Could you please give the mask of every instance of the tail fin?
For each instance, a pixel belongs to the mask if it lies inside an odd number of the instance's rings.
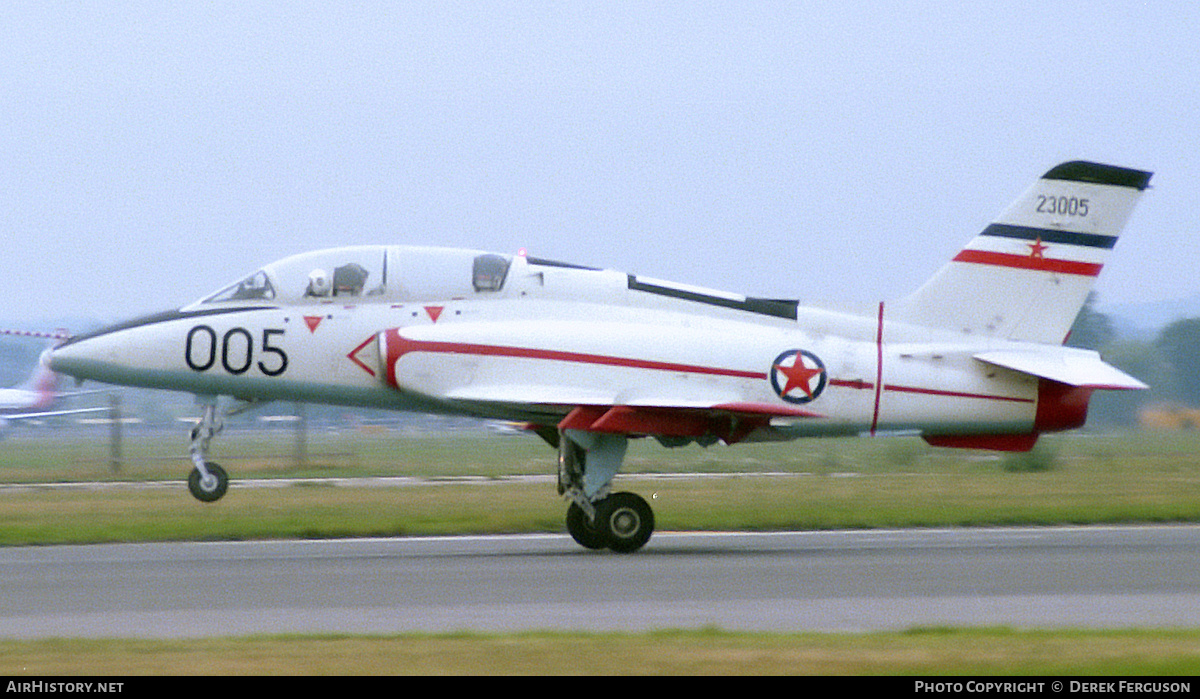
[[[41,410],[49,408],[58,397],[58,384],[59,376],[51,370],[44,361],[39,360],[29,377],[19,388],[37,394],[37,399],[32,408]]]
[[[34,331],[0,329],[0,335],[5,335],[29,338],[37,338],[51,340],[48,345],[24,383],[15,388],[37,394],[37,399],[31,407],[40,410],[50,407],[58,397],[58,389],[59,375],[51,371],[46,360],[48,351],[65,341],[70,335],[63,328],[50,333]]]
[[[1012,340],[1062,344],[1142,191],[1148,187],[1150,172],[1074,160],[1052,168],[924,285],[892,306],[891,318],[911,323]]]

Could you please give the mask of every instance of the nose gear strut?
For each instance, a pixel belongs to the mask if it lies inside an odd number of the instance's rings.
[[[217,463],[207,461],[209,443],[223,428],[223,422],[216,412],[216,401],[205,404],[201,420],[190,432],[190,453],[194,468],[189,474],[188,483],[189,490],[194,497],[203,502],[213,502],[220,499],[225,493],[228,487],[228,475]]]

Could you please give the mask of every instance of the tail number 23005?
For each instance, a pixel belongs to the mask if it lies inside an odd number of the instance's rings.
[[[245,373],[255,365],[264,375],[274,377],[285,373],[289,359],[283,349],[271,343],[286,332],[282,329],[263,329],[258,353],[264,358],[254,362],[255,342],[250,330],[240,327],[231,328],[218,339],[218,334],[211,326],[199,325],[192,328],[187,334],[184,360],[193,371],[204,372],[215,366],[219,357],[222,367],[231,374],[238,375]]]

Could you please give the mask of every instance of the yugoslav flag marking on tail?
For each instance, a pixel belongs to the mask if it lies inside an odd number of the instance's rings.
[[[952,261],[1090,277],[1097,277],[1102,268],[1105,252],[1115,245],[1117,237],[994,223],[990,225],[960,253]]]
[[[1142,191],[1147,187],[1152,173],[1076,160],[1051,169],[914,294],[896,303],[894,319],[975,334],[1015,340],[1061,343],[1093,285]]]

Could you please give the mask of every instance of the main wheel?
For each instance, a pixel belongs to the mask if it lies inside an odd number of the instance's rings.
[[[583,547],[594,550],[604,549],[608,546],[608,541],[602,532],[598,530],[580,506],[572,502],[567,510],[566,523],[568,531],[574,540]]]
[[[617,492],[596,503],[597,514],[595,526],[607,539],[607,546],[615,552],[628,553],[636,551],[647,543],[654,531],[654,518],[653,511],[645,500],[636,494],[627,492]]]
[[[207,479],[203,478],[200,471],[194,468],[189,474],[188,483],[189,490],[194,497],[203,502],[213,502],[220,499],[225,493],[228,487],[228,475],[217,463],[206,462],[205,466],[211,476]]]

